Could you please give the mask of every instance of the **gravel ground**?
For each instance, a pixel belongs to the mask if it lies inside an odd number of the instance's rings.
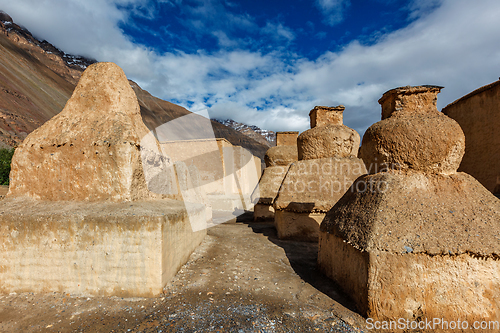
[[[159,298],[85,297],[62,293],[40,295],[28,293],[0,296],[0,332],[235,332],[364,332],[364,319],[356,313],[352,302],[329,280],[316,270],[317,244],[278,240],[272,223],[253,223],[251,214],[246,214],[233,221],[210,228],[207,237]]]

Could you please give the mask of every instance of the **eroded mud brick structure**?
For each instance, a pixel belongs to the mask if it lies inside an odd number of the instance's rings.
[[[296,147],[297,139],[299,132],[297,131],[283,131],[279,132],[276,132],[276,146],[292,146]]]
[[[280,188],[274,204],[275,212],[275,225],[279,238],[309,241],[317,241],[319,234],[319,226],[325,215],[350,187],[354,180],[367,172],[366,171],[363,161],[357,157],[360,140],[359,134],[343,124],[343,116],[344,106],[330,107],[317,106],[310,112],[311,128],[298,136],[297,143],[299,161],[291,164]]]
[[[142,122],[137,98],[122,70],[113,63],[98,63],[89,67],[83,74],[72,96],[62,111],[28,136],[15,152],[12,163],[10,192],[0,205],[0,293],[61,291],[79,294],[130,296],[157,296],[207,233],[203,225],[206,221],[204,204],[183,201],[181,190],[190,186],[190,177],[184,166],[173,164],[168,157],[161,154],[159,144]],[[163,195],[152,193],[158,189]],[[190,198],[200,196],[194,192]]]
[[[205,196],[207,205],[218,211],[234,212],[236,210],[250,210],[254,208],[251,199],[251,194],[257,185],[261,170],[261,159],[253,155],[247,150],[239,146],[233,146],[227,139],[213,137],[212,139],[177,140],[167,141],[160,141],[160,145],[164,154],[176,161],[181,161],[198,174],[198,186]],[[212,131],[210,120],[205,118],[207,128]],[[201,117],[194,114],[188,117]]]
[[[464,132],[466,140],[466,147],[464,156],[458,170],[469,174],[475,178],[484,186],[500,198],[500,149],[500,80],[477,89],[455,101],[444,108],[442,112],[458,122]]]
[[[207,202],[214,210],[227,212],[231,219],[235,217],[230,213],[236,210],[250,210],[254,207],[251,201],[251,195],[258,182],[261,172],[261,165],[262,161],[247,150],[239,146],[234,146],[224,138],[215,138],[214,132],[210,119],[199,114],[191,113],[167,122],[155,128],[154,132],[159,141],[163,153],[174,161],[180,161],[184,163],[190,168],[197,171],[199,180],[199,187],[206,195]]]
[[[259,221],[270,220],[274,219],[274,211],[273,204],[286,173],[291,163],[298,161],[297,144],[298,131],[289,131],[287,132],[276,132],[276,140],[277,146],[268,149],[265,156],[265,162],[266,166],[259,182],[259,186],[254,192],[252,196],[252,201],[257,203],[254,207],[254,220]]]
[[[500,319],[500,299],[497,294],[500,289],[500,201],[470,175],[456,172],[464,153],[465,139],[460,125],[437,110],[436,101],[441,87],[427,86],[397,88],[386,92],[379,101],[382,106],[382,121],[371,126],[364,135],[360,154],[369,168],[369,174],[359,177],[353,185],[354,191],[348,191],[326,216],[321,226],[318,261],[320,269],[350,295],[363,315],[376,320],[396,320],[400,318],[417,321],[436,318],[455,321],[459,319],[468,322]]]

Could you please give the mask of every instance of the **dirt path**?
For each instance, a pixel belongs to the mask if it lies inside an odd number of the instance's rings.
[[[18,294],[0,297],[0,332],[206,332],[361,332],[364,325],[364,318],[349,310],[353,306],[331,282],[316,270],[317,244],[278,240],[272,223],[252,223],[248,214],[235,221],[210,228],[206,239],[180,271],[161,297],[150,299],[130,299],[94,297],[80,297],[67,294],[54,293],[46,295]]]

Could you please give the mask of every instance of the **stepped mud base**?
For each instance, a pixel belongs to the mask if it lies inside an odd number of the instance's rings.
[[[317,242],[319,237],[320,229],[320,225],[325,216],[325,213],[300,213],[281,210],[276,210],[275,215],[274,223],[279,239],[287,239],[300,241]]]
[[[158,295],[201,242],[206,234],[206,229],[201,227],[206,223],[205,206],[196,204],[189,207],[189,217],[183,202],[173,200],[109,203],[46,202],[15,199],[5,199],[0,203],[0,293],[23,292],[66,292],[74,294],[131,297],[149,297]],[[197,233],[192,231],[191,223],[196,224]]]
[[[405,319],[412,321],[432,321],[435,317],[449,322],[458,320],[467,321],[470,326],[476,321],[500,321],[500,300],[497,295],[500,288],[500,259],[491,257],[478,257],[467,254],[453,255],[429,255],[425,253],[393,253],[385,251],[361,252],[340,238],[328,233],[322,232],[320,237],[318,262],[320,270],[342,287],[353,299],[362,315],[379,321]],[[442,326],[437,326],[435,331],[441,331]]]
[[[254,221],[260,221],[273,220],[274,218],[275,212],[273,206],[270,204],[263,204],[259,203],[254,206]]]

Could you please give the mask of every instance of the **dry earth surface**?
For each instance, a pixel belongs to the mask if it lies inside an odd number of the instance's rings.
[[[0,332],[320,332],[363,332],[364,319],[349,309],[354,309],[351,301],[346,298],[333,283],[316,270],[317,244],[278,240],[272,223],[253,223],[251,214],[246,214],[228,222],[210,228],[204,242],[192,255],[160,297],[152,298],[85,297],[61,292],[42,295],[27,293],[0,296]]]

